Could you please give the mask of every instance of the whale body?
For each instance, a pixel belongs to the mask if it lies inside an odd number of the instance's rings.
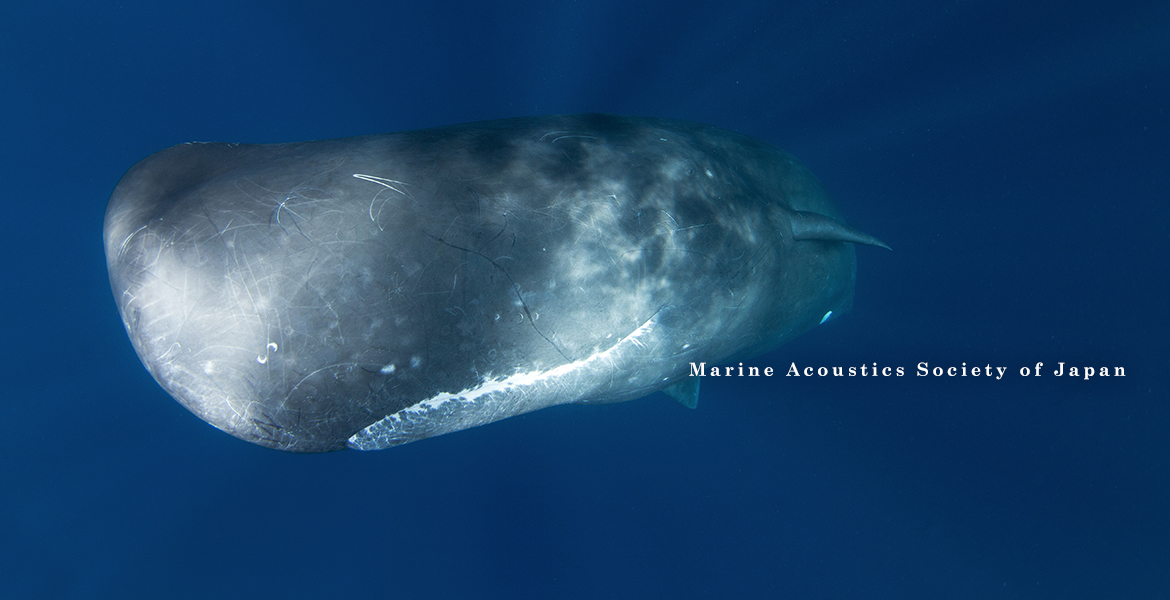
[[[850,307],[856,270],[853,243],[886,245],[848,226],[816,179],[796,158],[759,140],[708,125],[672,120],[588,114],[518,118],[344,139],[269,145],[189,143],[158,152],[131,168],[116,187],[105,215],[104,242],[113,294],[134,349],[157,382],[186,408],[222,431],[266,447],[301,452],[384,448],[559,404],[626,401],[662,390],[693,407],[699,390],[689,363],[715,364],[758,356]]]

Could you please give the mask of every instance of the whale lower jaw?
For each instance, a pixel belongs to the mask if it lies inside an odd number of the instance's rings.
[[[611,399],[615,401],[634,398],[656,391],[664,377],[659,375],[647,376],[647,372],[657,373],[656,369],[641,368],[652,362],[653,347],[657,345],[656,314],[612,346],[582,359],[544,371],[525,372],[498,379],[486,379],[477,386],[454,393],[443,392],[392,414],[368,426],[348,439],[348,447],[360,450],[379,450],[426,438],[470,428],[555,405]]]

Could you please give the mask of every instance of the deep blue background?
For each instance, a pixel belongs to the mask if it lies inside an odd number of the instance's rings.
[[[1170,156],[1170,5],[1166,2],[708,2],[393,2],[365,5],[340,0],[313,4],[284,2],[114,3],[6,2],[0,13],[0,172],[4,382],[0,410],[0,598],[317,598],[322,597],[673,598],[1170,598],[1170,329],[1167,317]],[[687,118],[749,133],[793,152],[818,174],[853,224],[890,242],[895,252],[860,247],[855,311],[754,362],[760,365],[901,365],[905,378],[707,380],[698,411],[687,411],[662,395],[620,405],[552,409],[383,452],[289,455],[246,444],[211,428],[173,402],[143,370],[124,333],[106,279],[100,228],[107,198],[125,169],[154,151],[188,140],[280,142],[393,131],[499,117],[584,111]],[[1019,378],[1016,370],[1036,362],[1126,367],[1125,379]],[[1005,380],[914,377],[917,362],[1008,366]]]

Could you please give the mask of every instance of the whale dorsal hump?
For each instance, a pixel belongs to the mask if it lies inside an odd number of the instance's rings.
[[[813,212],[803,211],[792,211],[792,230],[794,239],[800,240],[840,241],[875,246],[887,249],[891,249],[888,245],[876,238],[842,223],[830,217]]]

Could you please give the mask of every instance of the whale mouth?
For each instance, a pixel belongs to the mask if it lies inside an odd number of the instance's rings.
[[[542,371],[524,372],[501,378],[483,380],[479,385],[454,393],[442,392],[389,415],[356,433],[347,440],[348,447],[360,450],[379,450],[426,438],[482,425],[553,405],[579,401],[591,390],[579,384],[598,371],[617,368],[622,362],[631,362],[631,355],[645,353],[647,347],[643,340],[650,336],[655,326],[659,311],[607,349],[599,351],[585,358]]]

